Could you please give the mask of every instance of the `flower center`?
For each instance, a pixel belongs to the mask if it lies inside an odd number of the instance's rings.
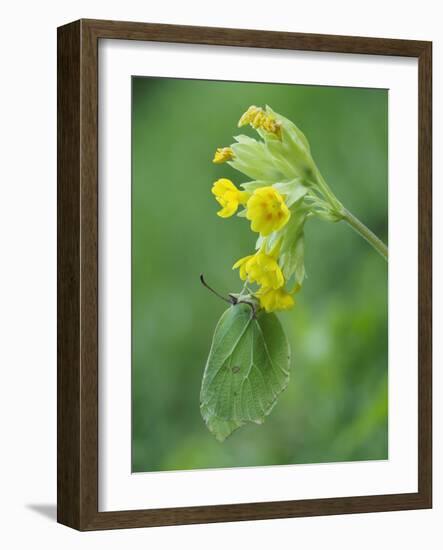
[[[279,219],[283,218],[283,213],[281,209],[281,205],[279,201],[274,199],[276,198],[271,193],[268,195],[269,201],[266,202],[264,200],[261,204],[265,218],[268,220],[274,219],[274,216]]]

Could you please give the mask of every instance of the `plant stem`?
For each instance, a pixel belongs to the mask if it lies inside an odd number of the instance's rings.
[[[371,244],[376,251],[388,261],[388,247],[368,228],[350,212],[344,208],[343,208],[342,212],[343,218],[352,228],[370,244]]]
[[[316,181],[318,188],[328,204],[331,212],[332,213],[337,215],[337,219],[343,219],[361,236],[388,262],[388,247],[367,227],[363,223],[344,207],[341,203],[335,196],[322,176],[319,170],[315,166],[315,171]]]

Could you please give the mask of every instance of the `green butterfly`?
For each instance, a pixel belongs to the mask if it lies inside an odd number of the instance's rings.
[[[200,408],[202,416],[208,428],[218,440],[222,441],[238,428],[249,422],[261,424],[273,408],[281,392],[285,390],[289,381],[290,347],[280,322],[275,314],[257,312],[247,303],[234,303],[223,313],[216,327],[209,355],[204,372],[200,396]]]

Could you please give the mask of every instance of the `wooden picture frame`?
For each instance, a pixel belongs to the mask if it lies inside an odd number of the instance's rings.
[[[92,20],[80,20],[58,28],[58,488],[58,522],[80,530],[93,530],[340,514],[430,508],[432,504],[431,332],[432,316],[432,286],[431,151],[432,129],[431,84],[432,46],[431,42],[372,38],[321,35]],[[419,174],[419,279],[418,434],[418,492],[413,493],[240,504],[108,512],[98,512],[98,183],[98,43],[100,39],[132,40],[245,47],[410,57],[418,58],[419,76]]]

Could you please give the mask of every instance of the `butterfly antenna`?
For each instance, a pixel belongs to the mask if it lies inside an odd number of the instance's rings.
[[[234,303],[231,297],[227,298],[222,295],[216,291],[206,283],[205,279],[203,274],[200,274],[200,280],[203,286],[206,288],[215,295],[224,301],[232,305]]]

